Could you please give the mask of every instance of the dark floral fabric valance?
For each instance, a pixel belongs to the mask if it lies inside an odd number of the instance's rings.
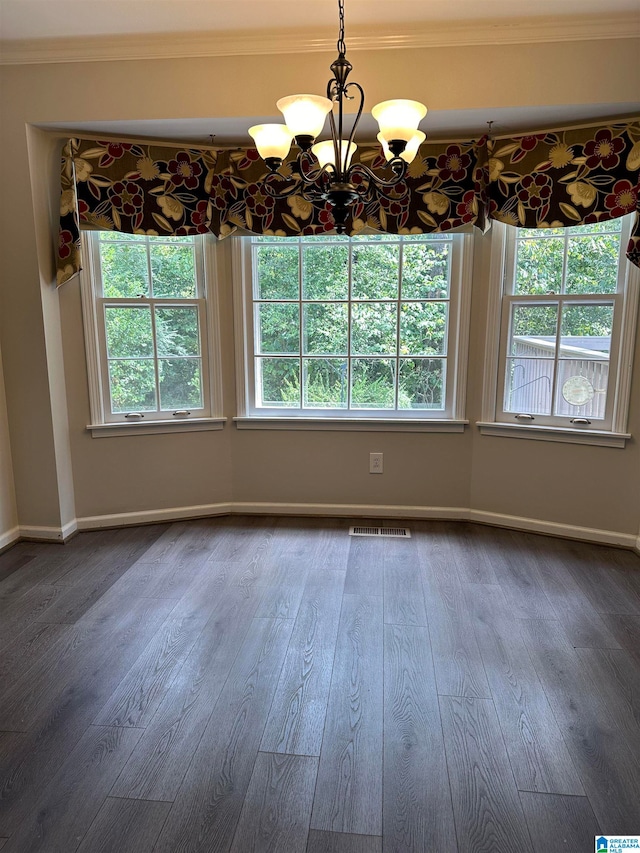
[[[443,143],[425,144],[409,168],[405,179],[385,196],[377,194],[370,203],[360,202],[355,205],[347,225],[348,233],[356,233],[367,227],[386,233],[405,234],[449,230],[469,223],[485,230],[488,171],[485,139],[477,143]],[[288,236],[316,234],[333,230],[330,207],[316,207],[298,194],[279,201],[267,194],[259,184],[265,173],[265,167],[254,148],[242,151],[220,152],[217,172],[212,181],[213,219],[215,233],[224,237],[238,227],[255,233]],[[384,177],[386,161],[379,145],[359,149],[356,158]]]
[[[404,180],[387,198],[381,195],[355,205],[347,231],[354,234],[366,227],[382,232],[406,234],[445,231],[469,224],[485,230],[491,218],[525,228],[566,226],[615,218],[636,210],[636,220],[627,255],[631,262],[640,267],[640,120],[598,127],[556,131],[496,140],[481,139],[477,142],[423,143]],[[260,182],[267,172],[255,149],[219,150],[74,138],[67,142],[62,155],[62,187],[57,265],[59,285],[69,280],[81,269],[80,230],[110,230],[168,236],[210,232],[221,238],[240,228],[254,233],[290,236],[321,233],[332,229],[330,209],[314,206],[297,194],[280,201],[266,194]],[[360,161],[383,174],[386,161],[378,145],[359,149]]]
[[[81,267],[79,230],[113,230],[128,233],[183,235],[209,232],[211,228],[210,211],[210,193],[217,156],[213,150],[168,147],[127,142],[72,139],[64,146],[62,157],[62,184],[57,274],[58,285],[75,276]]]
[[[639,217],[640,171],[640,121],[574,130],[561,130],[489,142],[490,207],[489,217],[515,226],[528,228],[557,227],[591,223],[616,218],[636,211],[636,221],[627,256],[636,266],[640,266],[640,221]]]

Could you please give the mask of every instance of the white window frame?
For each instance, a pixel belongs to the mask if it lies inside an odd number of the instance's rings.
[[[514,302],[541,304],[562,304],[563,295],[513,297],[508,279],[514,263],[514,252],[517,229],[497,221],[492,223],[490,268],[482,415],[477,424],[483,434],[623,448],[630,437],[627,428],[640,287],[640,271],[624,257],[633,216],[623,217],[617,293],[575,296],[577,302],[614,303],[614,322],[609,367],[607,419],[573,423],[571,416],[536,416],[529,422],[516,418],[516,413],[503,411],[506,354],[510,327],[511,307]]]
[[[223,428],[226,418],[222,417],[222,385],[219,311],[217,285],[219,278],[213,238],[195,236],[195,249],[197,292],[196,297],[191,299],[145,298],[144,302],[133,299],[105,299],[102,295],[99,248],[99,232],[86,231],[81,233],[82,253],[84,264],[80,280],[91,421],[87,426],[93,437],[210,430]],[[197,307],[201,342],[203,408],[188,410],[142,412],[140,417],[135,417],[135,413],[111,413],[105,323],[105,307],[112,305],[193,305]]]
[[[254,332],[253,327],[254,309],[252,255],[251,237],[233,237],[234,314],[235,318],[236,372],[238,412],[234,420],[239,429],[288,429],[380,431],[395,430],[411,432],[463,432],[468,420],[465,415],[466,403],[466,385],[474,242],[474,233],[452,233],[454,250],[452,254],[447,355],[448,367],[445,411],[408,410],[272,409],[267,410],[256,407],[254,402],[255,382],[253,370],[254,358]]]

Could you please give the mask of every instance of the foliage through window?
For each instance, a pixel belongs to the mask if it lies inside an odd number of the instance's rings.
[[[208,321],[206,308],[202,238],[190,236],[172,237],[153,237],[99,231],[88,236],[91,247],[91,304],[97,351],[100,412],[93,418],[98,422],[111,423],[205,417],[211,413],[211,402],[207,332]]]
[[[440,234],[407,236],[369,235],[350,238],[326,235],[296,238],[254,237],[246,240],[248,297],[246,314],[249,380],[249,413],[292,416],[453,418],[454,398],[459,330],[462,235]]]
[[[629,227],[628,218],[566,228],[530,229],[508,228],[504,283],[500,370],[497,416],[500,421],[610,430],[621,426],[625,409],[617,393],[619,381],[629,366],[621,357],[623,344],[626,339],[624,318],[631,311],[626,305],[630,267],[624,256]],[[627,327],[632,318],[627,316]]]

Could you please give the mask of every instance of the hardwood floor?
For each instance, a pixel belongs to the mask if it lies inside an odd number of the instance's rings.
[[[426,853],[551,853],[592,849],[593,835],[640,833],[640,558],[630,552],[461,523],[411,522],[411,540],[348,538],[349,521],[234,517],[80,534],[65,546],[21,543],[0,556],[0,847],[4,853]]]

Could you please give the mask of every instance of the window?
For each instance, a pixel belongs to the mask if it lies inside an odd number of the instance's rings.
[[[501,242],[501,320],[495,422],[587,432],[625,433],[637,299],[637,272],[625,259],[630,217],[590,225],[532,230],[498,227],[497,240]]]
[[[249,417],[414,420],[461,420],[468,318],[469,288],[462,286],[464,246],[470,254],[471,238],[465,235],[442,234],[409,236],[373,235],[355,237],[315,236],[296,238],[255,237],[242,239],[244,341],[244,385],[245,413]]]
[[[213,401],[217,399],[217,370],[211,371],[212,334],[215,321],[211,297],[206,298],[212,276],[206,274],[209,268],[202,237],[154,237],[122,234],[114,232],[95,232],[84,236],[90,267],[83,276],[83,306],[89,368],[93,426],[157,424],[196,422],[202,425],[213,416]]]

